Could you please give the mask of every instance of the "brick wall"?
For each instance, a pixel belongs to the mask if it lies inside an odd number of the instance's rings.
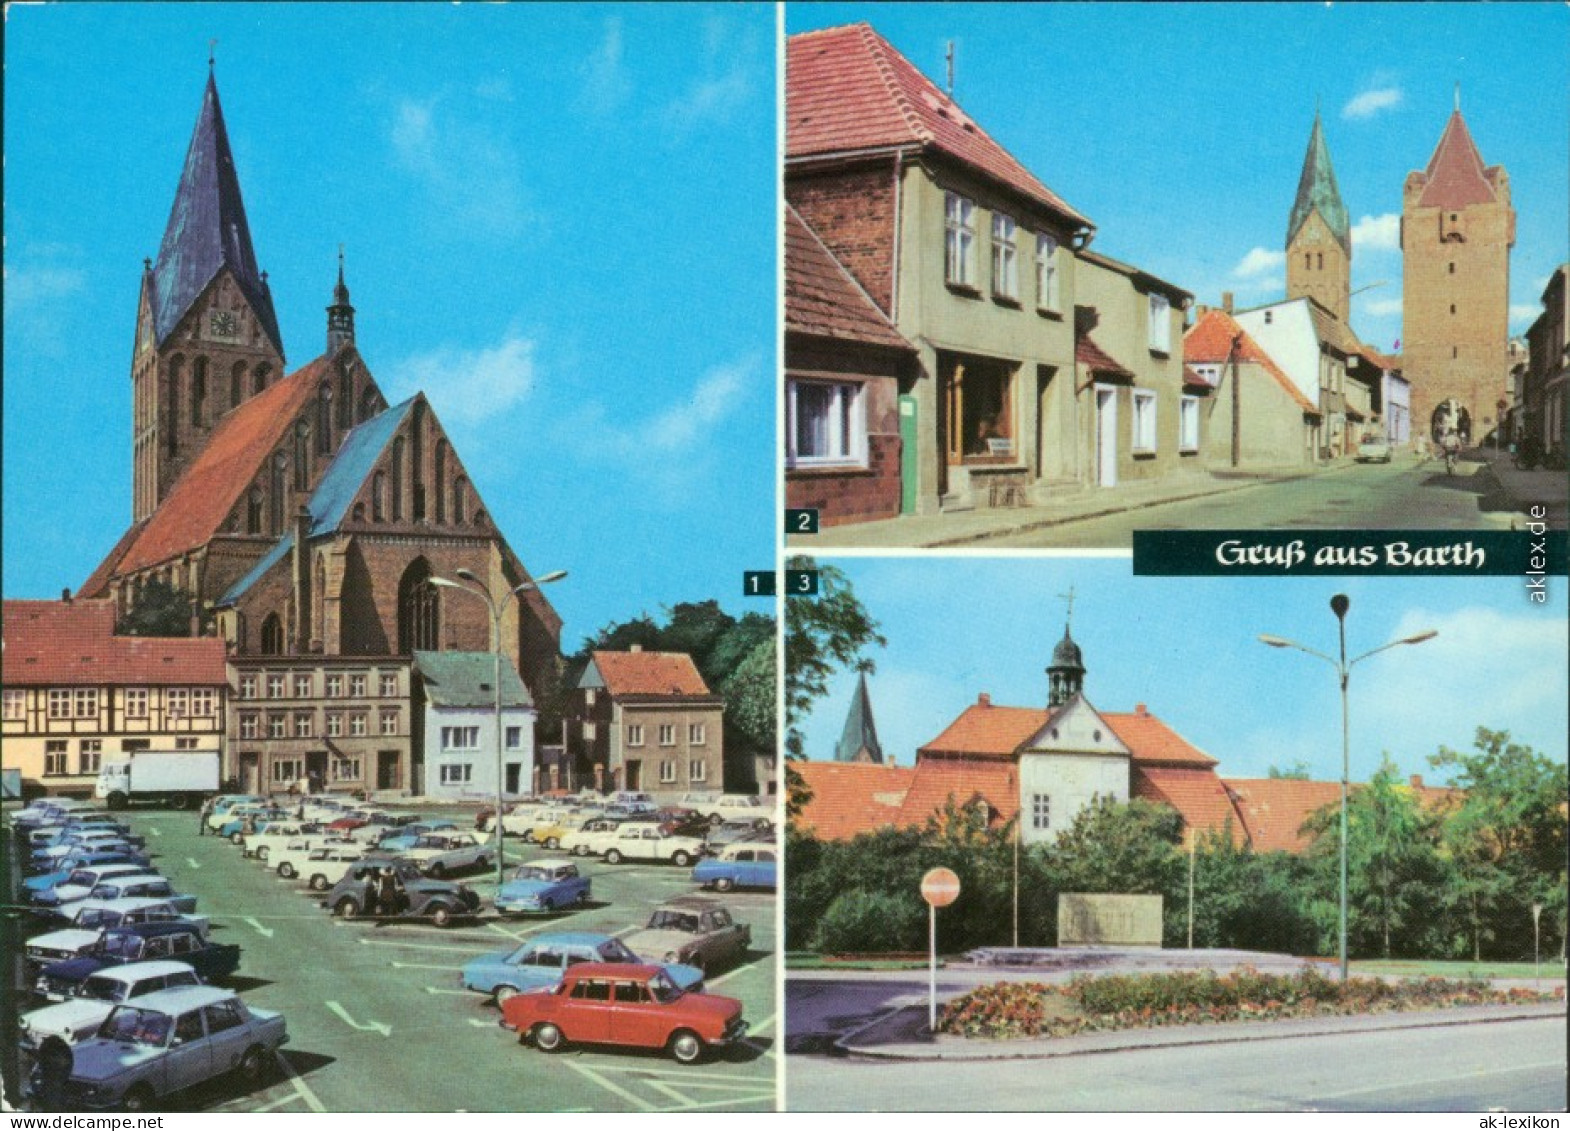
[[[788,508],[818,508],[823,527],[898,516],[900,509],[900,461],[901,443],[898,435],[868,435],[869,467],[865,469],[791,470],[787,475],[786,496]]]
[[[881,163],[855,169],[809,175],[793,175],[786,185],[787,198],[825,244],[886,314],[891,309],[894,242],[895,185],[892,163]]]

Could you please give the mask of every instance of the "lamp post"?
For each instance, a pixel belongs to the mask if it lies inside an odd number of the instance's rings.
[[[473,594],[485,600],[491,619],[490,649],[493,659],[493,702],[495,733],[495,808],[494,823],[496,847],[496,880],[499,892],[504,880],[504,832],[502,823],[503,807],[504,763],[502,696],[500,683],[501,663],[501,620],[510,602],[520,594],[567,577],[567,570],[557,570],[516,586],[504,594],[499,604],[493,597],[487,585],[468,569],[460,568],[454,572],[464,584],[442,577],[430,577],[431,584]]]
[[[1336,668],[1340,688],[1342,712],[1342,768],[1340,802],[1339,847],[1339,966],[1341,982],[1348,981],[1348,822],[1349,764],[1349,724],[1348,681],[1351,668],[1357,663],[1385,650],[1402,645],[1414,645],[1436,637],[1438,630],[1428,630],[1381,645],[1348,661],[1346,655],[1345,617],[1351,603],[1345,594],[1335,594],[1330,601],[1330,606],[1338,621],[1339,658],[1334,658],[1285,638],[1263,634],[1257,638],[1263,643],[1274,648],[1293,648],[1326,661]]]

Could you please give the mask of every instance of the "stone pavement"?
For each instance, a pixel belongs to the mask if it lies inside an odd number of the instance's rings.
[[[1535,504],[1543,507],[1547,513],[1546,520],[1553,529],[1565,530],[1570,516],[1570,472],[1541,469],[1524,471],[1516,467],[1510,452],[1497,452],[1486,447],[1467,452],[1467,457],[1483,461],[1484,466],[1478,473],[1490,476],[1496,489],[1487,509],[1521,512],[1513,521],[1513,529],[1525,529],[1529,508]]]

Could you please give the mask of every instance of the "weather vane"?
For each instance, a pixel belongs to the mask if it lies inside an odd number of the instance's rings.
[[[1072,611],[1074,600],[1074,588],[1072,583],[1067,593],[1059,595],[1060,599],[1065,599],[1067,603],[1066,628],[1071,625],[1072,617]]]

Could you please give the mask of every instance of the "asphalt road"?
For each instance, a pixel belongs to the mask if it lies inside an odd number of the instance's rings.
[[[662,1056],[635,1052],[571,1050],[551,1057],[519,1044],[515,1035],[498,1027],[499,1013],[485,998],[462,989],[458,972],[471,957],[509,947],[547,930],[579,929],[624,934],[645,924],[650,909],[665,898],[694,891],[687,869],[653,865],[583,865],[594,881],[594,902],[582,912],[527,919],[487,920],[443,931],[417,922],[342,922],[317,905],[318,896],[279,878],[224,840],[197,837],[195,814],[136,813],[130,823],[147,838],[157,866],[181,890],[199,895],[199,912],[212,918],[214,939],[243,946],[241,969],[233,984],[249,1004],[283,1012],[290,1032],[281,1077],[254,1093],[238,1094],[239,1084],[224,1079],[191,1091],[180,1102],[182,1110],[253,1111],[773,1111],[776,1093],[775,900],[768,892],[723,895],[737,919],[752,926],[753,947],[745,963],[708,979],[711,991],[740,998],[751,1027],[747,1043],[720,1058],[687,1069]],[[550,854],[509,840],[509,863]],[[495,884],[487,875],[466,878],[488,903]]]
[[[1564,1111],[1566,1103],[1566,1059],[1563,1018],[1152,1049],[1028,1061],[886,1062],[792,1055],[787,1080],[787,1109],[794,1111],[982,1111],[1005,1110],[1113,1112],[1138,1111],[1339,1111]]]
[[[1415,462],[1414,456],[1402,455],[1388,465],[1368,464],[1339,468],[1329,473],[1090,519],[979,541],[974,545],[992,547],[1089,547],[1128,546],[1133,529],[1368,529],[1451,530],[1508,529],[1512,515],[1489,475],[1477,475],[1483,464],[1462,461],[1453,477],[1446,474],[1442,461]]]

